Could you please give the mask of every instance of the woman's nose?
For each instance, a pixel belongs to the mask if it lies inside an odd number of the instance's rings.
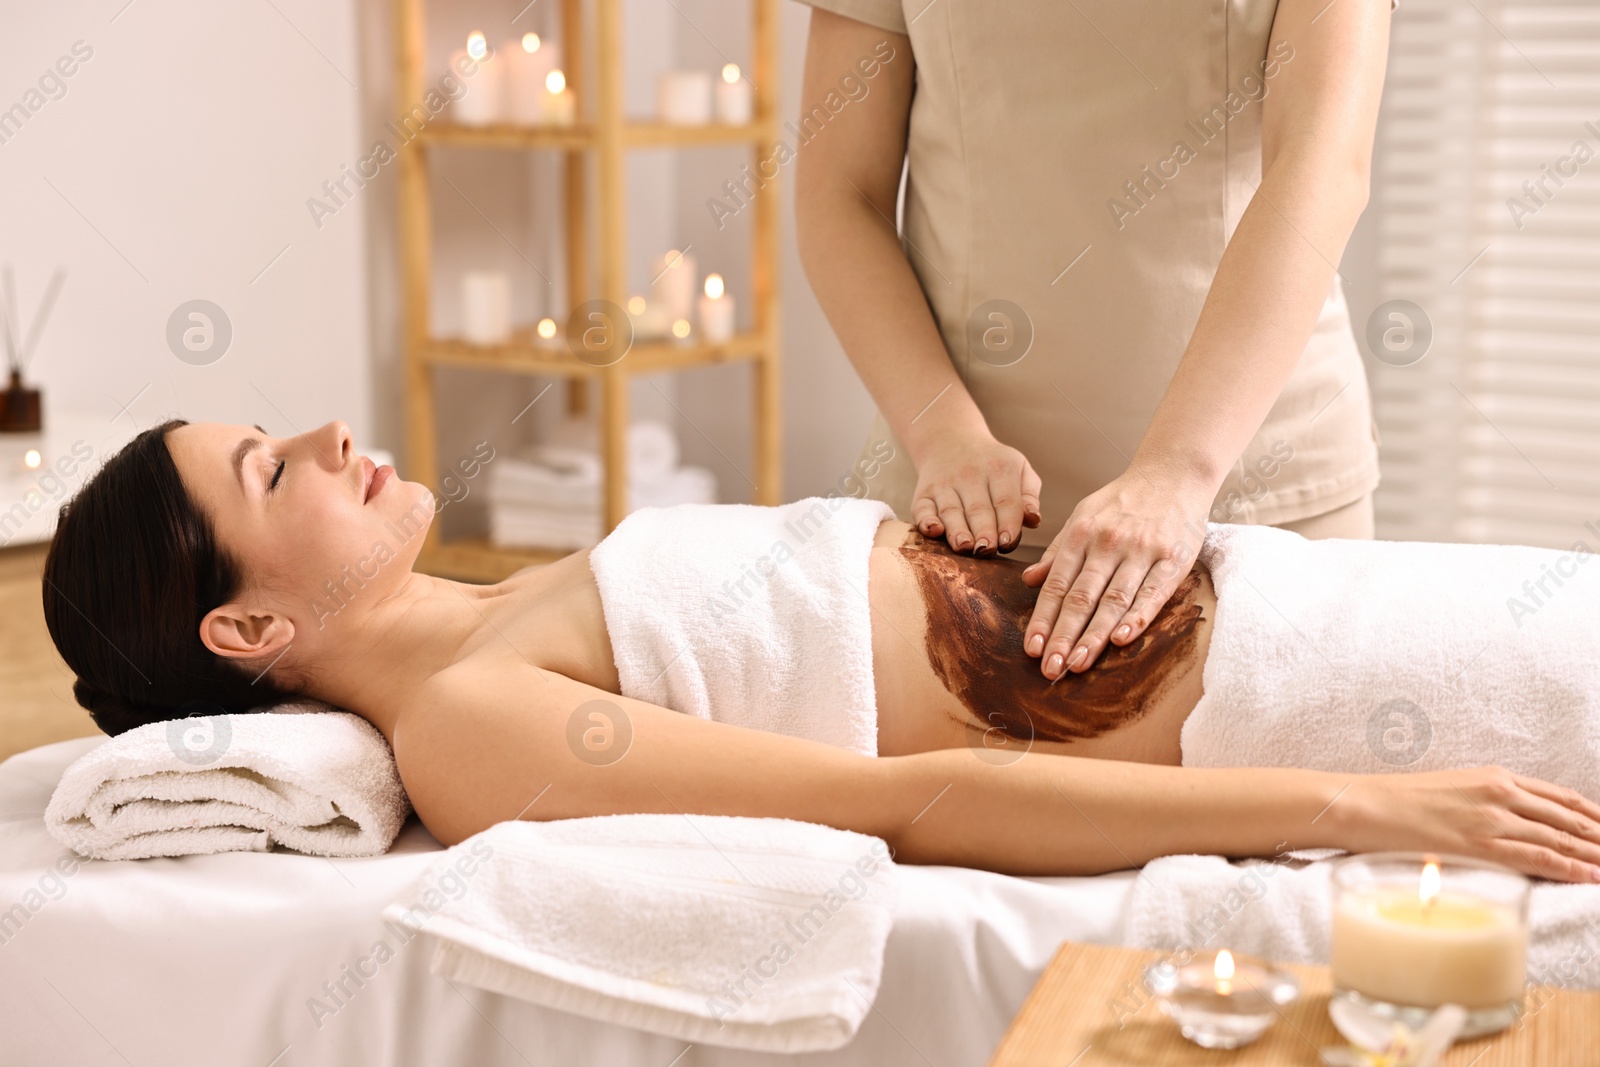
[[[341,469],[355,457],[352,431],[346,423],[339,419],[326,424],[311,434],[314,443],[322,459],[335,470]]]

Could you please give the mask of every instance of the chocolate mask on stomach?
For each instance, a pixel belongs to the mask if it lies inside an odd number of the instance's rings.
[[[1066,741],[1091,739],[1135,721],[1158,702],[1195,650],[1204,608],[1194,601],[1201,582],[1199,564],[1192,569],[1143,634],[1127,646],[1108,645],[1090,670],[1067,674],[1053,684],[1040,673],[1040,661],[1025,654],[1022,638],[1039,593],[1020,580],[1026,564],[1001,557],[979,558],[954,554],[945,542],[926,539],[913,529],[899,551],[915,573],[923,600],[927,627],[925,647],[929,662],[944,687],[984,724],[1019,739]]]

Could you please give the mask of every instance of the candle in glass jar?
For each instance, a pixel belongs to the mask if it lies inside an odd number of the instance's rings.
[[[484,35],[476,31],[469,35],[467,48],[451,52],[450,67],[461,78],[465,93],[453,102],[451,113],[454,121],[465,125],[480,126],[503,122],[504,106],[503,64],[497,61],[495,53],[488,48]]]
[[[750,82],[743,80],[739,66],[729,63],[722,68],[721,77],[715,85],[715,112],[717,121],[724,124],[739,125],[749,124],[752,116],[752,95]]]
[[[733,297],[726,293],[722,276],[713,272],[705,279],[704,292],[698,302],[698,319],[703,340],[712,343],[726,343],[734,334],[735,311]]]
[[[1441,892],[1439,864],[1425,863],[1416,884],[1362,886],[1340,892],[1333,918],[1330,967],[1334,984],[1378,1001],[1429,1008],[1452,1002],[1469,1009],[1497,1007],[1521,998],[1526,975],[1526,931],[1519,912],[1510,905],[1457,892]]]

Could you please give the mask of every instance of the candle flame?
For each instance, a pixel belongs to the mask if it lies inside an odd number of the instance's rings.
[[[1232,953],[1225,949],[1218,952],[1214,964],[1214,974],[1216,981],[1216,991],[1221,994],[1227,994],[1231,992],[1232,980],[1235,974],[1235,965]]]
[[[684,319],[678,319],[673,322],[671,329],[673,336],[680,339],[688,337],[691,329],[690,323]]]
[[[487,53],[487,46],[485,36],[481,31],[474,31],[468,35],[467,46],[467,52],[474,60],[482,60]]]
[[[1430,860],[1424,864],[1419,884],[1419,901],[1424,907],[1431,905],[1440,892],[1441,884],[1441,877],[1438,863]]]
[[[538,34],[533,32],[529,32],[524,34],[521,40],[521,45],[525,52],[530,53],[537,52],[541,46],[542,42]]]
[[[741,74],[740,68],[736,64],[728,63],[722,68],[721,75],[723,80],[730,84],[739,82]]]
[[[725,290],[724,280],[718,273],[711,273],[705,278],[704,289],[705,295],[713,300],[721,298]]]
[[[553,319],[547,317],[540,320],[536,328],[538,335],[542,338],[547,340],[554,337],[557,332],[557,325]]]
[[[547,76],[545,82],[547,90],[553,94],[558,94],[565,90],[566,84],[566,79],[563,71],[559,69],[554,69]]]
[[[644,298],[638,295],[634,295],[628,299],[627,309],[629,313],[636,316],[644,313],[646,309],[646,303]]]
[[[27,468],[32,469],[36,469],[42,464],[42,457],[40,452],[35,449],[27,449],[24,455],[24,463]]]

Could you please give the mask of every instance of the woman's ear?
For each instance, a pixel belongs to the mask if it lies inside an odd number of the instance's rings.
[[[285,616],[270,614],[253,614],[236,602],[215,608],[203,618],[200,625],[200,638],[210,651],[225,658],[249,659],[280,654],[294,639],[293,622]]]

